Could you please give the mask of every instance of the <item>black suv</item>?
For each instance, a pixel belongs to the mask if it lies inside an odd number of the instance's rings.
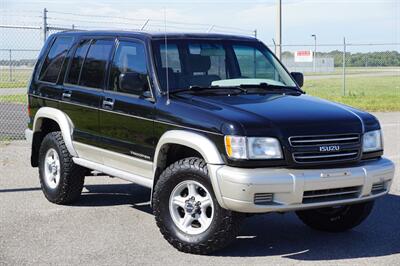
[[[302,221],[313,228],[328,231],[343,231],[359,225],[370,214],[374,199],[387,193],[394,175],[394,164],[383,157],[383,145],[379,122],[370,114],[350,107],[309,96],[302,91],[303,75],[299,73],[290,73],[264,44],[254,38],[213,34],[174,34],[133,32],[87,31],[58,33],[49,37],[40,54],[29,88],[29,124],[25,135],[32,144],[31,165],[38,168],[42,190],[48,200],[57,204],[69,204],[79,199],[84,183],[84,178],[94,171],[134,182],[152,189],[151,202],[157,224],[166,240],[181,251],[202,254],[211,252],[225,246],[237,236],[240,222],[245,214],[295,211]]]

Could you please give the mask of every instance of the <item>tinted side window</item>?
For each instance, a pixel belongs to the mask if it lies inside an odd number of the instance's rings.
[[[79,85],[95,88],[102,88],[104,83],[105,73],[107,62],[111,53],[114,42],[113,40],[93,40],[88,52],[82,68],[80,80]]]
[[[74,56],[72,60],[71,65],[68,76],[66,80],[66,83],[74,84],[78,84],[79,80],[79,77],[82,65],[86,56],[88,48],[89,48],[90,40],[85,40],[81,42],[80,43],[75,52]]]
[[[73,37],[57,37],[45,59],[43,63],[39,77],[39,80],[53,83],[57,82],[58,76],[60,71],[66,55],[72,44]]]
[[[147,63],[146,59],[145,48],[143,44],[129,41],[121,41],[119,44],[115,54],[110,74],[109,89],[116,91],[138,95],[142,95],[145,90],[148,90],[147,71]]]

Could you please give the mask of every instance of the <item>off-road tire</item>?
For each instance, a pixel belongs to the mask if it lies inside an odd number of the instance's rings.
[[[363,222],[368,216],[373,208],[374,201],[365,202],[351,205],[344,206],[336,210],[332,207],[299,211],[295,212],[300,219],[304,223],[310,227],[317,230],[331,232],[341,232],[349,230],[357,226]]]
[[[180,251],[187,253],[198,254],[207,254],[225,247],[235,239],[238,233],[241,221],[243,217],[241,214],[224,209],[220,207],[214,194],[208,173],[208,169],[204,160],[196,157],[190,157],[178,161],[168,167],[161,175],[155,186],[152,199],[153,210],[157,225],[165,239],[173,246]],[[209,228],[204,232],[199,234],[193,235],[186,234],[177,227],[173,221],[169,209],[169,200],[171,193],[176,185],[185,180],[193,180],[200,183],[206,187],[210,194],[214,203],[214,215],[213,220]]]
[[[70,204],[78,200],[81,194],[83,188],[86,170],[86,169],[75,164],[74,163],[72,157],[68,151],[60,131],[55,131],[47,134],[42,141],[39,152],[39,174],[41,187],[45,196],[50,202],[61,205],[66,204]],[[51,148],[55,149],[58,154],[60,162],[60,180],[56,188],[52,189],[46,183],[44,179],[44,162],[46,153]]]

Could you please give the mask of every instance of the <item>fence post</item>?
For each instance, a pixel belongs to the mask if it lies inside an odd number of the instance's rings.
[[[13,50],[9,49],[9,81],[12,82],[12,51]]]
[[[43,41],[45,44],[47,37],[48,30],[47,19],[47,12],[48,12],[46,8],[44,8],[43,11]]]
[[[343,96],[347,95],[346,94],[346,40],[344,36],[343,41],[343,57],[342,61],[343,59],[342,65],[343,63]]]

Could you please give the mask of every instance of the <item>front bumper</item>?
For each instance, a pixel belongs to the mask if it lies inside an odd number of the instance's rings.
[[[389,190],[394,176],[394,164],[388,159],[382,158],[380,159],[363,162],[356,166],[352,167],[329,169],[302,169],[264,168],[248,169],[217,165],[209,166],[214,183],[218,187],[216,192],[218,200],[224,208],[239,212],[252,213],[277,212],[283,212],[311,208],[355,203],[370,200],[386,194]],[[260,203],[254,199],[256,194],[262,197],[266,193],[272,196],[272,201]],[[355,190],[354,194],[346,194],[349,189]],[[318,196],[309,200],[305,195]],[[382,189],[372,191],[373,185]]]

